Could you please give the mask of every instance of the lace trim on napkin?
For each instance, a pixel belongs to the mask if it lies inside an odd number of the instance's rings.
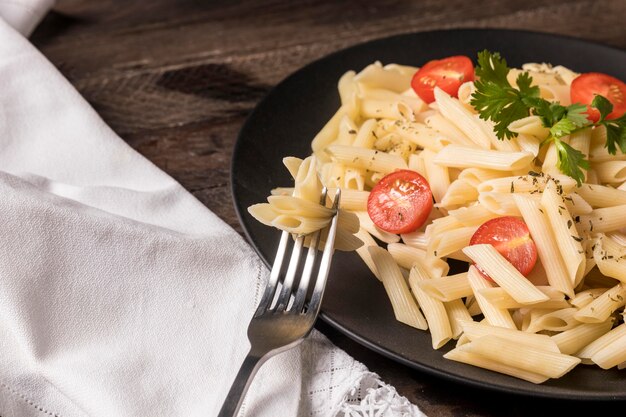
[[[318,417],[425,417],[418,407],[412,404],[404,397],[398,394],[393,387],[381,381],[378,375],[370,371],[362,364],[343,351],[334,346],[326,337],[317,331],[313,331],[311,335],[302,345],[302,354],[304,369],[302,393],[309,396],[308,401],[301,401],[301,408],[299,416]]]
[[[357,384],[344,399],[335,417],[426,417],[416,406],[412,404],[404,397],[398,394],[395,388],[382,382],[376,374],[371,372],[365,372],[361,377]]]

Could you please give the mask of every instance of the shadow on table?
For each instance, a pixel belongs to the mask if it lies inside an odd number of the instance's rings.
[[[30,37],[31,41],[38,46],[44,45],[57,37],[62,35],[72,28],[79,24],[92,22],[88,18],[78,17],[52,10],[44,18]]]

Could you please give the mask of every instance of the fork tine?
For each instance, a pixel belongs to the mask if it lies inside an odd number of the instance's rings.
[[[294,246],[287,273],[283,282],[283,285],[274,311],[280,311],[287,310],[292,293],[292,288],[295,281],[295,275],[300,264],[300,253],[305,240],[304,235],[297,238],[296,242]],[[301,275],[300,281],[304,280],[308,282],[312,269],[314,260],[315,261],[320,231],[316,231],[310,238],[310,245],[307,255],[307,259]],[[320,204],[326,206],[327,189],[324,185],[320,197]],[[292,305],[291,310],[295,311]],[[294,296],[294,304],[295,302],[295,294]]]
[[[291,294],[291,290],[294,282],[297,269],[300,262],[300,254],[304,241],[304,236],[299,236],[295,241],[289,263],[287,272],[283,282],[276,306],[273,310],[279,312],[285,310],[289,304]]]
[[[338,188],[335,195],[334,202],[332,208],[337,211],[331,221],[330,227],[326,241],[314,289],[308,307],[307,314],[315,316],[319,313],[320,306],[330,267],[332,257],[334,250],[334,246],[338,222],[338,210],[341,193],[341,189]]]
[[[294,301],[290,311],[297,313],[301,312],[304,305],[307,292],[314,265],[317,257],[318,247],[320,239],[320,231],[318,231],[311,237],[310,245],[306,257],[305,265],[301,275],[300,282],[297,290],[294,296]]]
[[[268,308],[269,308],[274,298],[282,266],[286,252],[288,242],[290,235],[287,231],[282,231],[281,238],[277,250],[276,256],[274,261],[268,282],[264,293],[255,314],[257,316],[263,313]]]
[[[298,314],[303,309],[314,265],[317,258],[318,248],[321,233],[320,229],[311,236],[309,248],[298,288],[294,297],[294,302],[290,310]],[[320,199],[320,204],[325,206],[327,197],[328,189],[323,187]]]

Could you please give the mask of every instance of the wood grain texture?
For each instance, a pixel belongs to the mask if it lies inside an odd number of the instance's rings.
[[[515,28],[562,34],[596,41],[626,49],[626,0],[483,1],[439,0],[405,1],[396,0],[362,1],[270,1],[130,0],[59,0],[53,12],[47,16],[32,37],[33,42],[59,69],[102,116],[104,120],[132,146],[177,180],[209,208],[240,232],[229,191],[230,157],[237,134],[247,114],[271,87],[300,67],[331,52],[368,40],[400,33],[448,28]],[[444,381],[406,368],[363,348],[321,323],[320,328],[336,343],[383,377],[430,416],[511,416],[544,415],[542,406],[556,405],[562,414],[591,410],[589,405],[523,398],[484,391]]]

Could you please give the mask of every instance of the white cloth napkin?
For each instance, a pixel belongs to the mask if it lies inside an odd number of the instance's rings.
[[[50,6],[51,0],[0,0],[0,193],[0,417],[96,417],[127,416],[208,417],[216,415],[248,348],[246,329],[268,273],[256,255],[238,235],[166,174],[133,150],[108,127],[76,91],[25,38]],[[239,416],[420,416],[422,412],[316,331],[298,347],[267,361],[255,379]]]
[[[19,32],[26,36],[30,34],[48,11],[54,4],[56,0],[0,0],[0,17]]]

